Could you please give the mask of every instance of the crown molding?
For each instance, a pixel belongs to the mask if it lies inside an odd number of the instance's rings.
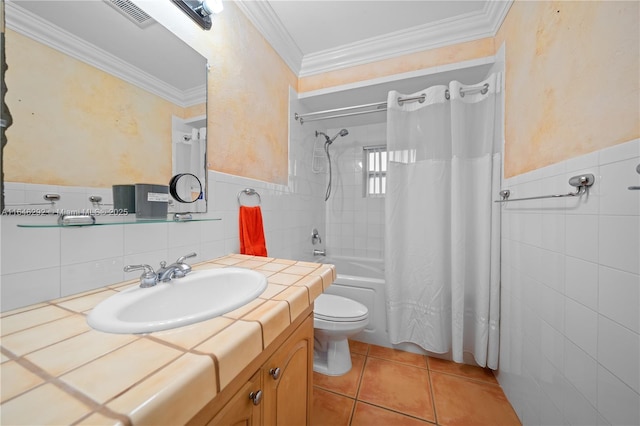
[[[185,92],[174,87],[136,67],[58,27],[18,6],[14,3],[7,1],[5,5],[5,13],[6,27],[18,33],[119,78],[182,107],[186,107],[197,104],[206,102],[206,86]],[[197,97],[197,90],[202,90]]]
[[[292,71],[297,75],[300,73],[301,65],[303,61],[303,53],[285,28],[273,9],[267,1],[239,0],[234,2],[249,20],[254,25],[267,41],[281,57]]]
[[[304,55],[288,33],[267,1],[240,0],[235,3],[260,32],[298,77],[303,77],[365,64],[431,49],[495,36],[508,12],[513,0],[488,0],[481,11],[442,20],[436,22],[414,27],[348,44],[335,48]]]
[[[411,27],[406,29],[344,45],[336,48],[318,52],[304,56],[299,75],[301,77],[337,70],[437,48],[481,39],[495,36],[512,2],[513,1],[487,1],[481,11],[466,14],[423,25]]]

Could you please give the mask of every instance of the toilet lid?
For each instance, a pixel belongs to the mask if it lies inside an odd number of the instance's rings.
[[[344,297],[327,294],[322,294],[315,299],[314,310],[314,315],[316,318],[338,322],[357,321],[366,319],[368,315],[368,310],[366,306],[356,301]]]

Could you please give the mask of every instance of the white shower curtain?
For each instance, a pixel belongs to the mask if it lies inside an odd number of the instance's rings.
[[[500,239],[500,210],[498,204],[491,202],[499,190],[501,171],[501,142],[496,135],[496,75],[492,74],[487,80],[471,87],[489,84],[488,93],[472,92],[461,96],[460,88],[468,87],[454,81],[447,86],[435,86],[415,94],[405,95],[393,91],[389,93],[387,105],[387,148],[389,153],[386,202],[386,249],[385,259],[388,323],[391,343],[412,342],[431,352],[450,353],[456,362],[463,362],[463,352],[472,353],[478,365],[497,369],[499,333]],[[424,102],[405,102],[400,106],[397,99],[425,94]],[[444,94],[448,88],[450,100]]]

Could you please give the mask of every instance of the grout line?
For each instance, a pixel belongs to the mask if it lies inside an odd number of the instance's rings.
[[[435,399],[435,394],[432,382],[432,372],[429,368],[428,371],[428,382],[431,400],[432,405],[434,414],[434,421],[437,425],[438,423],[438,416],[436,404]]]

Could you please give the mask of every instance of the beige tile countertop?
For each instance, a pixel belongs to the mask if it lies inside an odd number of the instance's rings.
[[[141,335],[103,333],[93,329],[86,323],[86,314],[99,302],[118,292],[138,284],[137,280],[109,286],[92,291],[3,313],[0,319],[1,340],[0,377],[0,424],[27,424],[31,425],[60,424],[106,425],[121,424],[182,424],[191,418],[253,360],[309,306],[335,280],[336,272],[332,265],[233,254],[194,265],[194,270],[231,266],[244,267],[263,273],[268,279],[268,287],[259,298],[236,310],[210,320],[175,329]]]

